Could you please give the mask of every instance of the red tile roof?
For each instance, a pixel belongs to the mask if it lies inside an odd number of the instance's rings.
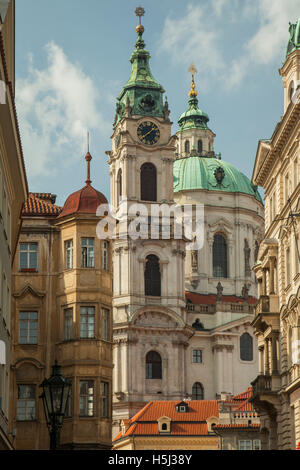
[[[127,430],[124,434],[119,433],[114,440],[115,441],[121,438],[133,435],[159,435],[157,420],[165,415],[171,419],[171,433],[168,435],[198,435],[196,436],[208,435],[206,420],[213,416],[219,417],[218,400],[193,400],[185,402],[189,408],[188,412],[180,412],[176,411],[176,406],[182,401],[154,401],[150,402],[131,419]]]
[[[58,206],[54,204],[56,196],[49,193],[30,193],[24,205],[22,212],[22,216],[46,216],[57,217],[60,213],[62,209]]]
[[[187,299],[193,304],[198,305],[196,304],[205,305],[212,305],[216,303],[216,294],[200,294],[192,292],[187,292],[185,293],[186,299]],[[243,304],[244,300],[242,297],[240,297],[232,295],[222,295],[222,302],[231,303],[239,303]],[[248,303],[251,304],[255,304],[257,303],[257,299],[255,297],[249,296],[248,299]]]
[[[234,429],[243,428],[252,429],[250,428],[258,429],[260,428],[260,424],[256,424],[252,423],[253,424],[221,424],[213,425],[212,428],[215,429]]]
[[[71,215],[77,213],[85,213],[92,214],[96,215],[96,212],[99,205],[103,204],[107,204],[107,200],[103,194],[95,189],[89,184],[86,184],[86,186],[80,190],[75,192],[68,197],[60,214],[59,217],[63,217],[67,215]]]

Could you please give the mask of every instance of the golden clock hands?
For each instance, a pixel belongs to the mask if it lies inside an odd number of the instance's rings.
[[[144,135],[143,136],[144,138],[156,129],[152,129]]]

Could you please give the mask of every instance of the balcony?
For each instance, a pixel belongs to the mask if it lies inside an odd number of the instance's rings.
[[[255,307],[255,315],[254,319],[251,324],[255,328],[256,332],[260,332],[264,333],[270,326],[274,331],[279,331],[279,300],[277,295],[261,295]]]
[[[262,400],[269,401],[267,398],[272,396],[277,397],[277,393],[280,387],[281,382],[280,380],[280,376],[276,374],[272,375],[258,375],[254,381],[251,384],[253,388],[253,396],[252,401],[258,400]],[[271,399],[270,401],[275,401]]]

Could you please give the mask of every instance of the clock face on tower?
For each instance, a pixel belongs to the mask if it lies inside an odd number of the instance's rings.
[[[143,121],[139,126],[137,130],[137,134],[142,143],[146,145],[153,145],[157,143],[160,137],[160,132],[158,127],[153,122],[149,121]]]

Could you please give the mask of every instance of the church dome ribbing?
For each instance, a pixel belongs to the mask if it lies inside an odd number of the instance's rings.
[[[254,197],[262,204],[262,200],[256,187],[251,182],[248,177],[242,173],[231,164],[213,157],[190,156],[190,157],[177,159],[174,163],[174,192],[194,190],[203,190],[222,191],[230,193],[244,193]]]

